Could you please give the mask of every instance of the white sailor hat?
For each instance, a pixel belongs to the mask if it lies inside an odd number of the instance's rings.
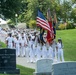
[[[61,38],[58,38],[58,41],[61,41]]]

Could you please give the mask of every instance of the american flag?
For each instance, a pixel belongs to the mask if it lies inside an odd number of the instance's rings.
[[[47,15],[48,23],[50,27],[51,32],[47,31],[47,42],[50,43],[51,43],[54,38],[54,33],[52,23],[52,19],[51,15],[50,8],[48,8]]]
[[[48,23],[48,20],[47,22],[43,14],[41,14],[43,13],[38,10],[37,23],[37,25],[43,28],[43,29],[51,32],[50,27]]]

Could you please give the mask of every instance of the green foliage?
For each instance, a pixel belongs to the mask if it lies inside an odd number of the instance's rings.
[[[75,23],[76,21],[76,8],[72,8],[72,5],[75,4],[76,0],[72,0],[68,1],[70,0],[65,0],[61,2],[61,0],[44,0],[46,1],[42,0],[1,0],[0,3],[0,13],[4,15],[6,19],[7,18],[10,18],[14,24],[15,22],[15,18],[16,18],[15,14],[18,14],[18,18],[17,16],[18,22],[27,22],[28,25],[28,23],[31,19],[36,20],[37,14],[38,9],[40,9],[43,13],[46,18],[47,9],[50,8],[52,19],[53,17],[53,10],[55,10],[57,15],[57,18],[61,20],[61,18],[64,22],[69,19],[72,20],[72,18]]]
[[[34,20],[30,20],[29,23],[29,27],[31,28],[35,28],[36,26],[36,21]]]
[[[73,8],[71,13],[71,17],[73,20],[75,24],[76,22],[76,8]]]
[[[74,24],[70,21],[68,21],[65,26],[65,22],[64,24],[61,24],[57,27],[61,30],[68,29],[75,29],[75,28]]]
[[[66,26],[63,24],[61,24],[57,27],[61,30],[64,30]]]
[[[74,23],[68,22],[66,26],[66,29],[74,29],[76,27],[72,24]]]
[[[19,14],[19,13],[21,6],[21,0],[2,0],[0,1],[1,5],[0,3],[1,14],[2,14],[7,18],[12,18],[13,19],[14,18],[16,13]]]
[[[27,0],[27,4],[28,2],[26,13],[23,15],[25,15],[24,18],[26,21],[30,21],[30,19],[34,19],[35,20],[37,16],[37,10],[40,9],[43,13],[46,18],[47,9],[50,8],[52,18],[53,16],[53,10],[55,10],[58,18],[62,19],[63,17],[63,21],[67,21],[65,20],[67,19],[71,16],[69,12],[70,10],[71,12],[72,6],[72,1],[64,1],[61,3],[60,4],[60,0],[50,0],[52,1],[48,0],[44,0],[46,1],[40,0]],[[23,19],[22,17],[21,21]]]

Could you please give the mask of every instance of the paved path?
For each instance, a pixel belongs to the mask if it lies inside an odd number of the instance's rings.
[[[27,58],[25,57],[18,57],[16,58],[16,62],[18,65],[22,65],[22,66],[30,68],[35,69],[36,63],[33,63],[27,62]]]
[[[0,34],[0,41],[5,43],[5,36]]]

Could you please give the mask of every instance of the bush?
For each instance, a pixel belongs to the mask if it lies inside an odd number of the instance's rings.
[[[67,27],[63,24],[61,24],[57,27],[61,30],[63,30]]]
[[[35,28],[36,26],[36,21],[34,20],[30,20],[29,23],[29,27],[31,28]]]
[[[67,29],[74,29],[76,27],[72,24],[74,23],[67,23],[66,28]]]

